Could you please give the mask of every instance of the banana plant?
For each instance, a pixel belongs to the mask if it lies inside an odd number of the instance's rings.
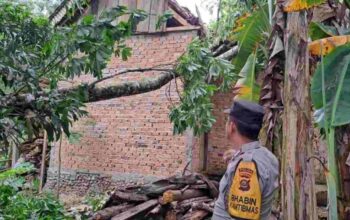
[[[320,63],[319,63],[312,79],[311,88],[311,96],[313,104],[316,110],[315,112],[315,116],[318,127],[324,130],[328,147],[327,146],[328,154],[328,166],[325,171],[327,180],[329,208],[329,220],[338,220],[337,201],[337,197],[339,194],[339,175],[337,166],[336,155],[335,131],[336,127],[350,123],[350,114],[347,113],[350,111],[350,90],[348,86],[350,82],[350,70],[349,66],[350,60],[350,45],[346,44],[335,49],[326,56],[322,58]]]
[[[249,56],[256,51],[260,44],[264,46],[271,31],[271,26],[269,22],[269,10],[267,5],[263,5],[265,6],[260,6],[250,14],[246,14],[236,21],[236,28],[232,31],[234,31],[234,39],[237,40],[239,48],[238,53],[233,62],[233,63],[238,74],[247,62]]]
[[[248,58],[247,61],[239,74],[240,79],[237,82],[234,88],[234,93],[236,94],[235,99],[236,100],[245,100],[254,102],[258,102],[259,101],[260,93],[260,86],[257,84],[256,79],[256,69],[257,55],[255,50]]]

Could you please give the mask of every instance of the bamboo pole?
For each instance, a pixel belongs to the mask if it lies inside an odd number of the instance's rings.
[[[40,178],[39,193],[41,193],[43,188],[44,182],[45,171],[46,165],[46,154],[48,141],[47,138],[47,134],[45,130],[44,133],[44,140],[43,144],[42,157],[40,173]]]

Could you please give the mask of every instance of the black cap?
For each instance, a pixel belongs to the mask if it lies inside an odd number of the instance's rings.
[[[227,113],[235,119],[251,127],[259,127],[259,130],[262,124],[264,115],[264,110],[262,106],[258,104],[252,102],[240,100],[238,101],[234,101],[234,102],[231,108],[224,111],[226,113]]]

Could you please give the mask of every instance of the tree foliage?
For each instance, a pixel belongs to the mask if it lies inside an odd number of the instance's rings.
[[[22,138],[29,138],[33,135],[37,135],[41,129],[45,129],[50,140],[58,139],[62,130],[69,136],[69,125],[87,112],[83,111],[84,103],[84,88],[61,94],[58,90],[58,82],[63,79],[70,78],[84,74],[90,74],[97,78],[102,78],[102,72],[111,56],[115,54],[127,59],[131,54],[131,49],[124,44],[125,39],[131,36],[134,25],[145,17],[144,12],[140,11],[129,12],[125,7],[120,6],[105,12],[98,18],[91,15],[85,16],[80,23],[62,27],[54,27],[46,17],[34,15],[26,5],[16,4],[4,0],[0,4],[0,101],[0,141],[13,141],[17,142]],[[130,15],[129,20],[115,23],[115,19],[126,14]]]
[[[23,220],[32,219],[50,220],[53,219],[68,219],[65,215],[64,207],[50,194],[37,195],[38,191],[34,188],[35,181],[29,184],[21,175],[34,171],[33,165],[29,163],[22,163],[16,167],[0,174],[0,219],[8,220],[13,219]],[[28,184],[32,186],[31,190],[26,187]]]
[[[227,91],[238,78],[231,63],[223,59],[214,57],[212,53],[208,48],[208,44],[206,42],[196,39],[189,46],[186,53],[179,59],[179,63],[175,69],[176,73],[180,75],[184,82],[184,89],[179,106],[173,108],[170,114],[170,118],[174,125],[174,133],[183,133],[188,128],[192,128],[196,136],[209,131],[215,121],[213,114],[212,115],[213,105],[211,99],[215,92],[220,91]]]

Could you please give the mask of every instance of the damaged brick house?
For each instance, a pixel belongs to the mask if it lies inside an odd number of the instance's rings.
[[[216,94],[214,98],[216,122],[211,132],[195,139],[190,131],[183,135],[173,136],[172,125],[168,117],[171,106],[179,102],[178,87],[182,87],[180,81],[171,80],[168,84],[157,90],[146,93],[101,101],[87,104],[88,116],[75,123],[72,130],[80,139],[73,143],[68,140],[63,140],[61,156],[61,190],[65,192],[71,192],[83,194],[91,190],[105,190],[121,184],[146,182],[181,172],[188,162],[190,169],[215,174],[222,174],[225,165],[222,160],[222,152],[229,147],[224,136],[224,129],[225,123],[222,110],[230,106],[232,98],[230,94]],[[105,71],[106,75],[114,73],[122,69],[152,67],[175,62],[185,51],[188,44],[198,35],[201,28],[198,18],[191,14],[188,9],[182,7],[174,0],[92,0],[81,14],[98,14],[105,9],[119,5],[124,5],[131,9],[144,9],[149,15],[147,19],[139,24],[135,33],[126,43],[132,50],[132,55],[126,62],[117,57],[112,57]],[[81,15],[68,18],[65,12],[73,1],[67,0],[62,3],[50,17],[58,25],[64,25],[68,23],[77,21]],[[57,143],[51,153],[46,187],[55,188],[58,170]],[[159,72],[135,72],[119,76],[115,81],[141,81],[159,74]],[[159,15],[168,10],[174,15],[160,30],[156,30],[156,23]],[[90,80],[87,75],[74,81],[73,83]]]

